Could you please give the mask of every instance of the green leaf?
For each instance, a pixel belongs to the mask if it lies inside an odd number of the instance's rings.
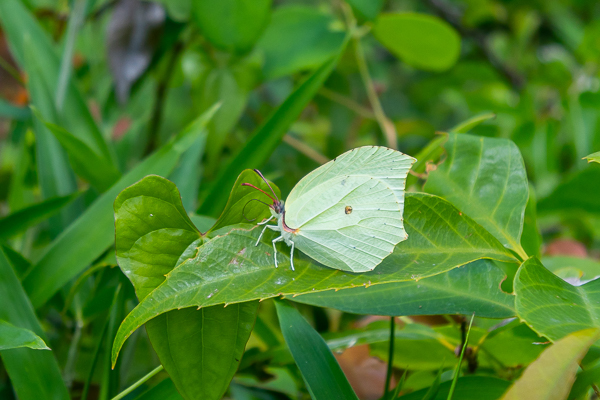
[[[31,331],[32,330],[17,327],[5,321],[0,319],[0,351],[24,347],[27,347],[33,349],[39,349],[50,350],[41,338]]]
[[[493,400],[499,399],[510,385],[509,381],[504,380],[493,377],[483,376],[466,376],[458,379],[454,393],[453,400],[482,400],[480,399]],[[447,381],[440,384],[439,391],[433,400],[446,400],[450,389],[451,382]],[[428,389],[423,389],[400,397],[401,400],[422,400]]]
[[[258,302],[245,302],[224,308],[219,306],[203,308],[198,311],[195,307],[169,311],[153,319],[146,324],[147,333],[163,365],[184,399],[220,399],[226,390],[238,366],[255,321],[258,306]],[[116,252],[120,267],[133,284],[140,301],[165,280],[165,276],[177,265],[196,255],[198,244],[202,242],[202,237],[189,218],[181,202],[178,190],[173,183],[159,176],[149,176],[122,191],[115,201]],[[240,186],[233,193],[249,188]]]
[[[288,128],[300,114],[319,89],[336,66],[339,57],[334,57],[319,68],[292,93],[271,115],[264,124],[257,129],[244,146],[222,169],[218,177],[208,189],[208,195],[200,206],[199,213],[205,215],[216,215],[222,210],[227,200],[228,192],[222,188],[230,188],[241,171],[248,168],[259,168],[268,158],[280,142]]]
[[[585,157],[583,157],[583,159],[587,159],[589,164],[590,163],[593,162],[600,163],[600,151],[591,154]]]
[[[70,195],[52,198],[19,210],[0,219],[0,241],[4,240],[29,228],[43,221],[61,210],[65,206],[81,195],[81,192],[77,192]]]
[[[62,378],[58,363],[52,351],[39,351],[27,348],[0,351],[3,365],[9,375],[13,389],[20,400],[54,399],[58,400],[70,398]],[[25,292],[10,266],[1,248],[0,251],[0,300],[0,319],[20,328],[30,330],[44,341],[47,341],[41,326],[36,317],[35,312]]]
[[[448,154],[446,160],[438,166],[436,170],[431,172],[424,187],[426,191],[443,197],[467,214],[497,238],[505,246],[513,250],[523,258],[527,257],[520,244],[524,215],[528,197],[528,183],[523,160],[517,146],[509,140],[503,139],[479,137],[463,134],[450,134],[445,145]]]
[[[385,283],[415,280],[438,274],[481,258],[492,258],[507,262],[515,262],[514,257],[494,238],[472,220],[461,213],[441,198],[424,194],[407,194],[404,221],[409,238],[397,246],[393,254],[386,258],[375,270],[360,274],[344,272],[315,265],[306,259],[296,260],[296,271],[291,271],[287,266],[287,258],[281,268],[275,269],[270,242],[255,245],[261,229],[257,226],[253,229],[236,229],[222,236],[218,236],[200,247],[197,255],[169,273],[166,281],[148,296],[124,321],[115,340],[113,348],[113,361],[128,335],[153,317],[172,309],[194,306],[201,307],[224,303],[233,303],[273,297],[282,294],[289,295]]]
[[[493,318],[509,318],[515,316],[514,296],[504,293],[500,288],[500,284],[505,277],[504,273],[491,262],[486,260],[480,260],[438,275],[414,281],[388,283],[365,288],[361,287],[336,291],[325,291],[317,293],[310,293],[288,298],[292,301],[336,309],[351,313],[395,316],[454,314],[475,314],[480,317]]]
[[[23,280],[22,279],[32,265],[30,261],[21,254],[10,247],[2,244],[1,248],[5,256],[19,280]]]
[[[318,67],[339,52],[344,42],[345,32],[338,30],[334,30],[332,26],[335,20],[331,15],[321,12],[313,7],[294,5],[279,7],[273,14],[270,23],[261,38],[257,43],[257,48],[264,52],[265,62],[263,71],[268,80],[294,73],[306,69]]]
[[[271,194],[270,190],[257,173],[253,170],[247,170],[243,171],[238,177],[233,186],[231,193],[224,210],[219,218],[207,233],[209,234],[225,227],[244,222],[261,222],[263,219],[271,217],[270,211],[263,203],[269,204],[273,202],[268,196],[253,188],[246,186],[242,186],[242,183],[248,183],[262,189]],[[279,199],[281,194],[277,186],[272,183],[270,184]]]
[[[97,153],[84,142],[66,130],[55,124],[45,121],[39,112],[34,109],[34,114],[46,127],[51,132],[68,154],[70,162],[75,172],[83,179],[87,181],[100,192],[104,192],[111,186],[121,177],[121,173],[111,161],[111,160]]]
[[[113,201],[119,192],[148,174],[156,174],[167,175],[175,166],[180,156],[198,136],[205,133],[204,127],[214,113],[215,107],[202,115],[182,132],[161,148],[143,161],[126,174],[114,185],[97,199],[81,216],[55,239],[36,262],[34,267],[24,280],[23,285],[29,296],[35,308],[43,304],[67,282],[81,272],[114,243],[114,226],[112,208]]]
[[[567,398],[575,377],[580,362],[594,342],[600,337],[600,329],[586,329],[572,333],[556,342],[542,353],[538,359],[528,366],[523,374],[510,388],[502,398],[504,400],[520,399],[543,400],[561,400]]]
[[[441,71],[451,68],[456,62],[460,53],[460,37],[453,27],[442,19],[430,15],[414,13],[390,13],[380,15],[373,26],[373,34],[387,49],[406,63],[420,69],[435,71]]]
[[[537,258],[533,257],[524,262],[519,269],[515,278],[516,311],[519,317],[523,320],[535,331],[553,341],[559,340],[571,333],[588,328],[600,328],[600,280],[595,280],[581,286],[573,286],[553,274],[542,265]]]
[[[382,9],[384,4],[385,0],[346,0],[348,4],[350,4],[354,11],[366,19],[371,20],[375,19]]]
[[[77,190],[77,186],[75,176],[69,164],[66,153],[57,140],[39,120],[33,119],[35,137],[37,173],[42,194],[45,199],[64,196],[71,194]],[[49,118],[55,119],[53,99],[45,83],[33,50],[32,40],[27,35],[24,41],[28,46],[24,54],[26,63],[24,69],[28,76],[27,87],[33,105],[43,114]],[[72,222],[81,211],[80,205],[76,203],[61,210],[60,215],[50,219],[50,233],[52,237],[56,236],[68,225]],[[4,3],[0,7],[0,14],[2,14],[1,9]]]
[[[339,365],[323,339],[308,323],[294,307],[283,301],[275,301],[276,307],[282,333],[307,386],[312,398],[316,400],[345,399],[358,399],[347,380]]]
[[[205,152],[207,137],[204,135],[197,138],[195,142],[182,155],[179,164],[169,176],[169,179],[175,183],[179,187],[183,205],[186,209],[191,210],[196,209],[197,205],[198,192],[200,185],[202,170],[200,166],[202,158]]]
[[[571,176],[557,187],[550,195],[542,199],[538,203],[538,213],[545,213],[578,212],[600,213],[600,184],[595,184],[600,182],[600,169],[596,166],[589,166],[589,167]]]
[[[215,46],[224,50],[245,52],[251,48],[262,32],[268,21],[270,13],[271,0],[203,0],[192,2],[192,13],[195,20],[205,37]]]

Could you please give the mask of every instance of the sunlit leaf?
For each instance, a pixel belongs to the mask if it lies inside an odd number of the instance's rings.
[[[528,183],[523,160],[519,151],[514,143],[506,139],[488,138],[462,134],[450,134],[444,146],[447,152],[447,157],[429,176],[424,190],[445,198],[484,227],[506,246],[524,257],[525,255],[520,244],[525,209],[528,198]]]
[[[5,321],[0,319],[0,351],[24,347],[27,347],[33,349],[37,349],[50,350],[41,338],[31,331],[32,330],[17,327]]]
[[[583,359],[589,348],[600,336],[600,329],[586,329],[572,333],[557,341],[544,351],[536,361],[529,365],[523,374],[510,388],[502,398],[504,400],[520,399],[543,400],[562,400],[566,398],[575,379],[575,375],[579,367],[579,362]]]

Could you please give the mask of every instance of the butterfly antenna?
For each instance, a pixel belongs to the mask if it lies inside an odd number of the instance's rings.
[[[261,192],[270,198],[274,202],[276,201],[272,196],[263,190],[249,183],[243,183],[240,185],[251,187]],[[277,197],[276,195],[275,197]],[[277,200],[278,202],[278,199]]]
[[[270,205],[258,199],[250,199],[244,206],[242,212],[243,217],[249,222],[256,220],[256,218],[252,219],[253,220],[248,219],[245,215],[245,209],[248,204],[252,201],[257,201],[270,207]]]
[[[258,169],[254,169],[254,170],[262,179],[267,185],[279,203],[279,200],[273,189],[270,185],[268,181],[266,179]]]

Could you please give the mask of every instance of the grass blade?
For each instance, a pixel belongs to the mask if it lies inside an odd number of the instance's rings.
[[[332,353],[323,339],[308,323],[296,309],[288,303],[283,301],[276,301],[276,308],[284,338],[305,381],[312,398],[316,400],[331,400],[338,399],[343,400],[358,399]]]

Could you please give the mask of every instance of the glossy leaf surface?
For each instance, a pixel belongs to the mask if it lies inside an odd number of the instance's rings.
[[[407,315],[470,314],[475,313],[478,317],[497,318],[508,318],[515,315],[514,304],[514,296],[503,292],[500,288],[500,284],[505,277],[504,273],[489,261],[482,259],[444,273],[416,281],[396,282],[364,287],[304,294],[296,297],[287,297],[292,301],[337,309],[350,313],[397,316],[395,315]]]
[[[505,246],[514,250],[519,254],[523,253],[520,242],[525,209],[528,198],[528,183],[522,156],[514,143],[506,139],[486,138],[463,134],[450,134],[444,146],[447,152],[447,158],[429,176],[425,186],[426,191],[445,198],[488,230]]]

